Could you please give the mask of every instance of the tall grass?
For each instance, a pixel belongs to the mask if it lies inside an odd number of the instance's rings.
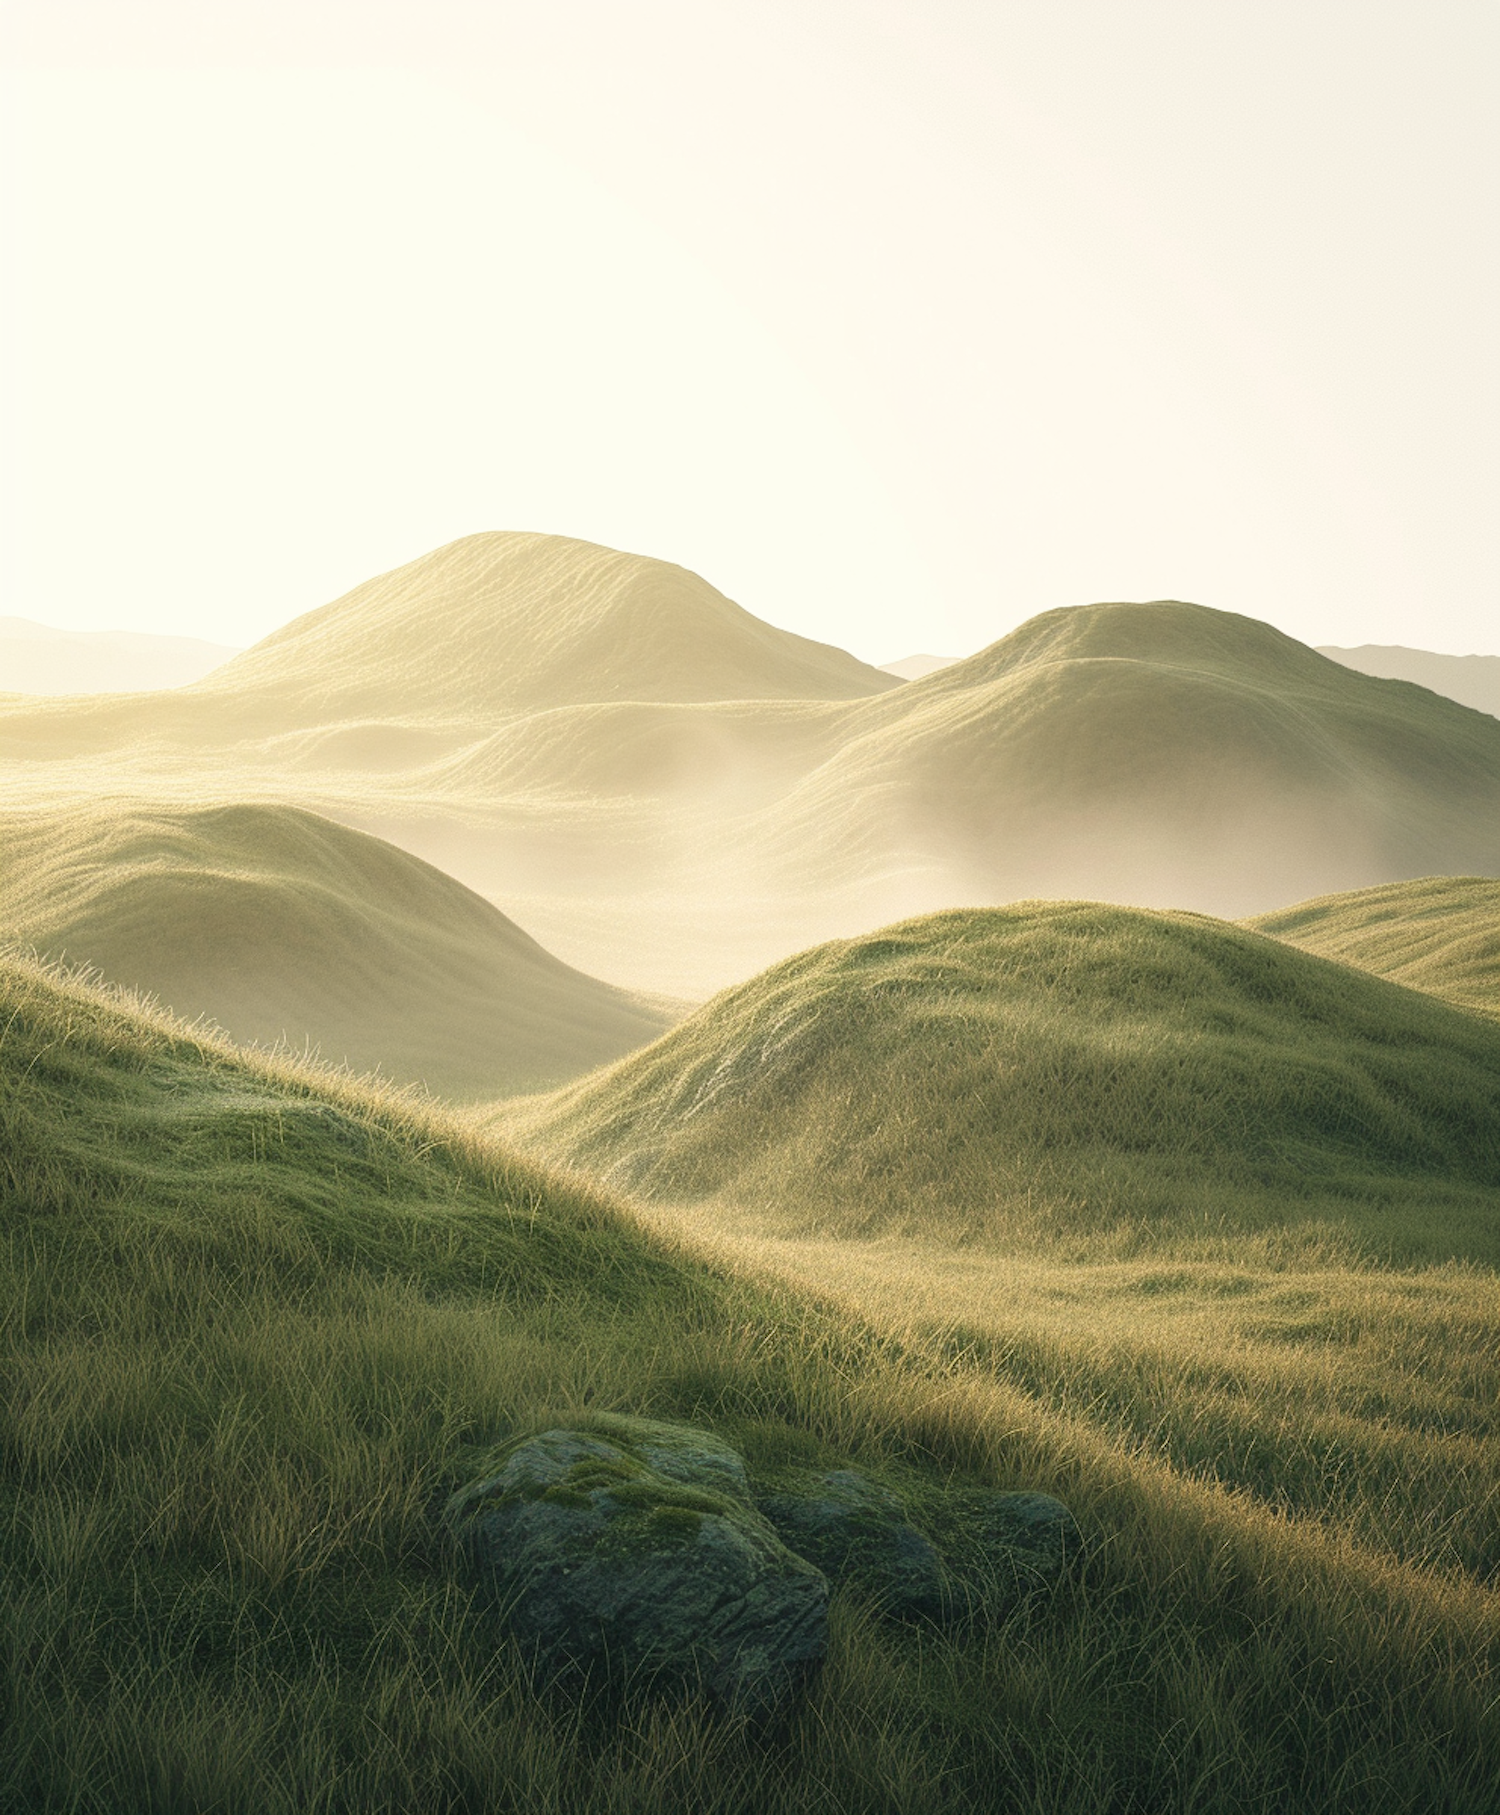
[[[1355,1519],[1288,1507],[1114,1416],[1106,1395],[1054,1391],[1045,1357],[1013,1367],[994,1318],[959,1332],[922,1305],[902,1318],[779,1283],[755,1254],[698,1259],[691,1232],[651,1231],[642,1216],[517,1160],[416,1104],[227,1049],[32,971],[3,975],[0,1220],[5,1277],[0,1447],[5,1665],[0,1807],[63,1810],[951,1811],[1482,1810],[1495,1807],[1497,1600],[1476,1560],[1374,1541]],[[587,1700],[536,1677],[453,1565],[432,1510],[495,1435],[599,1408],[702,1420],[740,1444],[753,1471],[793,1459],[856,1462],[903,1490],[930,1523],[955,1482],[1035,1486],[1069,1498],[1087,1534],[1085,1566],[1054,1598],[951,1629],[886,1627],[850,1593],[836,1597],[830,1662],[806,1704],[770,1730],[718,1717],[693,1700]],[[1484,1334],[1474,1274],[1446,1274],[1450,1319],[1431,1322],[1432,1404],[1481,1402],[1490,1363],[1467,1378],[1458,1348]],[[1289,1394],[1284,1427],[1265,1436],[1295,1474],[1309,1430]],[[1162,1370],[1162,1402],[1192,1395],[1201,1378]]]

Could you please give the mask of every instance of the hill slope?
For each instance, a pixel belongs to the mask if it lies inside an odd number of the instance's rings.
[[[0,937],[99,970],[107,980],[155,995],[181,1015],[212,1017],[237,1040],[318,1048],[325,1059],[460,1098],[544,1087],[611,1059],[654,1037],[669,1021],[660,1009],[563,965],[485,901],[437,870],[377,839],[294,808],[247,804],[199,808],[133,807],[11,815],[0,820]]]
[[[1251,913],[1314,877],[1316,892],[1419,873],[1500,870],[1500,723],[1418,688],[1355,674],[1256,620],[1168,601],[1081,607],[1045,613],[982,652],[845,712],[842,747],[776,809],[775,836],[799,864],[821,851],[823,868],[928,866],[950,902],[979,902],[1033,894],[1186,904],[1220,913]]]
[[[221,1045],[0,958],[0,1457],[0,1638],[15,1666],[0,1675],[0,1807],[19,1810],[250,1809],[278,1814],[524,1807],[538,1815],[761,1815],[879,1807],[914,1815],[987,1815],[998,1806],[1116,1811],[1307,1807],[1342,1815],[1486,1807],[1500,1732],[1491,1687],[1500,1639],[1492,1523],[1496,1403],[1493,1278],[1478,1273],[1206,1276],[1211,1348],[1141,1336],[1165,1302],[1179,1316],[1188,1269],[1074,1269],[1091,1317],[1084,1339],[1006,1333],[1003,1352],[903,1328],[893,1341],[819,1302],[738,1282],[650,1239],[616,1207],[380,1094]],[[979,1485],[1065,1493],[1085,1534],[1082,1579],[1002,1612],[912,1633],[837,1588],[828,1662],[805,1707],[770,1737],[686,1702],[578,1697],[546,1684],[454,1557],[434,1513],[504,1439],[618,1409],[705,1425],[742,1450],[754,1486],[782,1472],[860,1468],[923,1520]],[[1135,1347],[1096,1343],[1102,1272],[1108,1312],[1128,1316]]]
[[[501,1122],[544,1152],[666,1201],[709,1198],[785,1232],[918,1235],[1004,1243],[1190,1245],[1211,1230],[1325,1220],[1405,1253],[1500,1255],[1500,1029],[1422,996],[1206,918],[1064,902],[941,914],[809,951],[716,998],[651,1047],[532,1104],[501,1112]]]
[[[1456,656],[1398,646],[1365,645],[1352,648],[1319,645],[1319,653],[1366,674],[1411,682],[1493,716],[1500,717],[1500,656],[1484,655]]]
[[[1248,921],[1249,925],[1307,951],[1333,958],[1466,1007],[1500,1015],[1500,879],[1474,877],[1430,877],[1315,899]]]
[[[342,598],[292,621],[203,684],[203,690],[317,709],[321,721],[422,715],[481,720],[585,702],[852,698],[897,686],[899,682],[842,651],[774,628],[734,604],[697,576],[667,563],[557,536],[499,532],[466,537],[361,585]]]

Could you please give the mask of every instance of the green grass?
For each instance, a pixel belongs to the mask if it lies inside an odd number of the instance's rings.
[[[115,801],[0,816],[0,939],[97,970],[109,982],[141,990],[188,1019],[206,1015],[238,1041],[303,1050],[459,1101],[557,1084],[650,1040],[670,1022],[663,1009],[561,964],[488,902],[440,871],[383,841],[296,808],[259,802],[210,806]]]
[[[1330,1464],[1293,1400],[1253,1467],[1228,1449],[1215,1470],[1113,1409],[1108,1393],[1060,1395],[1044,1356],[1009,1360],[985,1333],[907,1314],[904,1327],[756,1275],[757,1262],[711,1265],[609,1201],[507,1155],[426,1108],[220,1045],[32,968],[0,971],[0,1209],[6,1277],[1,1424],[5,1675],[0,1807],[79,1810],[978,1810],[1485,1810],[1500,1730],[1493,1558],[1382,1542],[1353,1520],[1263,1492],[1268,1477],[1306,1486]],[[610,1409],[698,1420],[738,1443],[754,1471],[839,1460],[869,1468],[932,1514],[949,1482],[1032,1486],[1069,1499],[1088,1537],[1087,1567],[1063,1593],[997,1626],[894,1631],[839,1596],[830,1662],[804,1709],[769,1732],[715,1718],[694,1702],[582,1702],[534,1680],[452,1566],[434,1511],[498,1435]],[[1430,1338],[1455,1350],[1432,1390],[1483,1449],[1495,1400],[1493,1335],[1475,1301]],[[1478,1464],[1451,1458],[1434,1430],[1429,1476],[1465,1469],[1477,1516],[1494,1525]],[[1182,1409],[1202,1378],[1163,1369],[1153,1389]],[[1339,1337],[1330,1326],[1298,1341],[1315,1354]],[[1455,1304],[1474,1281],[1446,1273]]]
[[[893,1235],[1091,1261],[1148,1254],[1201,1259],[1237,1255],[1245,1239],[1286,1257],[1332,1244],[1399,1261],[1500,1260],[1500,1030],[1487,1020],[1220,921],[1084,903],[1030,903],[1007,909],[951,911],[805,952],[713,1000],[651,1046],[548,1096],[500,1108],[497,1122],[543,1152],[659,1202],[713,1202],[764,1233],[864,1238]]]
[[[1500,880],[1483,877],[1428,877],[1309,900],[1246,923],[1305,950],[1336,959],[1465,1007],[1500,1016]]]

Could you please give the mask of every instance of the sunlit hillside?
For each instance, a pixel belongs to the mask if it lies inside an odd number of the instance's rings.
[[[267,1815],[521,1806],[546,1814],[820,1815],[830,1807],[938,1815],[1015,1806],[1063,1812],[1308,1807],[1329,1815],[1482,1809],[1500,1736],[1490,1689],[1500,1650],[1494,1576],[1495,1312],[1489,1275],[1361,1273],[1330,1249],[1271,1267],[1018,1267],[1001,1293],[969,1290],[961,1329],[937,1269],[869,1289],[869,1317],[835,1301],[859,1276],[829,1261],[810,1293],[750,1281],[739,1262],[705,1263],[604,1198],[487,1145],[435,1113],[226,1046],[15,963],[0,962],[0,1267],[4,1272],[0,1589],[0,1807],[33,1810],[252,1808]],[[893,1625],[850,1589],[834,1594],[829,1659],[805,1700],[770,1732],[687,1699],[580,1697],[542,1681],[447,1542],[437,1510],[498,1438],[612,1410],[689,1420],[737,1444],[753,1475],[783,1467],[863,1469],[929,1521],[969,1482],[1063,1494],[1085,1534],[1080,1572],[1053,1595],[951,1624]]]
[[[379,840],[294,808],[249,804],[191,809],[124,804],[0,816],[0,939],[98,971],[107,981],[147,993],[189,1019],[205,1015],[239,1040],[314,1050],[327,1060],[462,1100],[559,1082],[648,1041],[669,1024],[670,1012],[583,975],[559,962],[491,905],[440,872]]]
[[[759,621],[680,568],[557,537],[497,534],[465,538],[302,617],[196,686],[165,694],[69,701],[10,701],[0,709],[0,803],[60,805],[122,791],[157,800],[275,798],[384,837],[484,895],[570,964],[628,987],[699,998],[807,945],[922,912],[1033,897],[1081,897],[1245,916],[1301,898],[1424,874],[1500,872],[1500,722],[1416,686],[1359,675],[1252,619],[1176,602],[1087,606],[1045,613],[978,654],[908,683]]]
[[[652,1046],[551,1096],[500,1113],[500,1125],[607,1182],[671,1204],[712,1200],[732,1223],[784,1235],[892,1236],[1093,1258],[1148,1252],[1190,1257],[1220,1252],[1224,1241],[1282,1231],[1294,1242],[1330,1233],[1359,1249],[1402,1258],[1500,1260],[1500,1029],[1430,998],[1206,917],[1072,903],[944,913],[805,952],[713,1000]]]
[[[1500,879],[1477,877],[1428,877],[1304,902],[1247,923],[1303,949],[1337,959],[1469,1008],[1500,1015]]]

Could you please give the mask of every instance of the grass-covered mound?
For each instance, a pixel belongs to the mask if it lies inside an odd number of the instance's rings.
[[[731,602],[700,577],[676,565],[564,537],[516,532],[492,532],[465,537],[362,584],[341,599],[298,618],[200,684],[198,691],[314,706],[322,719],[402,716],[417,711],[481,718],[588,702],[627,700],[845,699],[894,688],[899,682],[841,650],[777,629]]]
[[[1500,722],[1414,685],[1358,674],[1261,622],[1189,603],[1158,601],[1091,605],[1045,612],[979,653],[846,712],[843,745],[777,813],[783,838],[796,830],[819,877],[863,854],[888,866],[896,855],[946,867],[949,902],[1035,895],[1093,897],[1242,914],[1298,894],[1301,879],[1327,878],[1319,891],[1415,874],[1500,869]]]
[[[1080,903],[1030,903],[1007,909],[952,911],[810,950],[717,997],[652,1046],[536,1102],[500,1112],[524,1137],[610,1181],[670,1202],[717,1198],[784,1232],[928,1235],[1026,1246],[1042,1240],[1096,1253],[1100,1240],[1184,1247],[1221,1232],[1322,1220],[1398,1255],[1500,1257],[1500,1030],[1449,1006],[1209,918]]]
[[[1405,1530],[1438,1530],[1460,1489],[1479,1517],[1494,1488],[1482,1443],[1498,1394],[1463,1276],[1444,1277],[1436,1300],[1405,1284],[1405,1317],[1422,1322],[1425,1382],[1451,1350],[1451,1382],[1405,1436],[1431,1455],[1371,1502],[1374,1542],[1344,1519],[1286,1518],[1259,1482],[1315,1482],[1322,1458],[1290,1397],[1278,1430],[1204,1475],[1113,1425],[1113,1402],[1059,1409],[1003,1358],[919,1338],[879,1339],[854,1318],[729,1278],[650,1240],[617,1209],[395,1100],[219,1044],[21,964],[0,964],[0,1732],[0,1807],[88,1815],[216,1809],[274,1815],[373,1809],[712,1812],[1165,1811],[1304,1806],[1340,1815],[1483,1807],[1500,1732],[1491,1691],[1500,1631],[1485,1560],[1404,1557]],[[694,1421],[731,1439],[754,1469],[856,1465],[922,1504],[966,1482],[1061,1493],[1077,1512],[1089,1553],[1077,1583],[997,1626],[899,1631],[838,1598],[829,1663],[806,1705],[775,1730],[752,1730],[689,1702],[588,1703],[536,1681],[445,1548],[436,1511],[497,1438],[613,1410]],[[1382,1427],[1393,1441],[1411,1341],[1384,1371]],[[1161,1397],[1163,1373],[1115,1386]],[[1196,1363],[1172,1387],[1202,1393]]]
[[[1246,923],[1302,949],[1336,959],[1469,1008],[1500,1016],[1500,879],[1444,876],[1395,883],[1306,901]]]
[[[256,804],[196,807],[116,805],[0,817],[0,938],[99,971],[107,981],[151,994],[183,1017],[209,1016],[237,1040],[318,1050],[326,1060],[462,1099],[556,1084],[655,1038],[670,1018],[659,1008],[565,966],[483,899],[434,868],[382,841],[295,808]]]

